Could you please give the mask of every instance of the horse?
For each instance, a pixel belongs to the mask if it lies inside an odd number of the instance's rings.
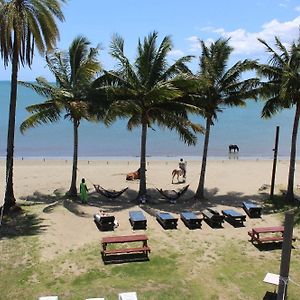
[[[176,170],[175,168],[172,172],[172,182],[173,184],[174,177],[177,176],[177,180],[179,183],[179,177],[184,175],[184,171],[182,169],[178,168]]]
[[[231,145],[233,144],[229,145],[229,152],[232,152],[233,149],[233,152],[237,152],[235,151],[239,152],[239,147],[236,145]]]
[[[140,169],[138,169],[138,170],[127,174],[126,176],[126,180],[133,180],[140,179]]]

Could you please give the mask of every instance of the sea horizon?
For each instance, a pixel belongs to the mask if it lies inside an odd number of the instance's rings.
[[[280,159],[288,158],[290,153],[291,133],[295,109],[284,110],[269,120],[264,120],[259,117],[264,103],[248,100],[246,108],[225,108],[223,112],[218,114],[218,119],[212,127],[211,132],[208,153],[208,158],[228,159],[228,144],[236,144],[240,147],[239,159],[249,158],[254,159],[272,159],[275,137],[276,126],[280,126],[280,131],[278,155]],[[30,89],[19,85],[18,90],[15,143],[15,159],[28,158],[63,158],[71,159],[73,154],[73,133],[71,121],[65,120],[63,115],[59,122],[52,124],[46,124],[28,130],[22,135],[19,130],[20,125],[29,115],[24,107],[36,103],[40,103],[46,100]],[[90,123],[82,120],[79,130],[79,159],[95,158],[105,160],[109,157],[116,158],[140,158],[140,129],[136,128],[129,132],[126,128],[126,120],[118,120],[108,128],[100,123]],[[198,139],[196,146],[188,146],[181,141],[176,133],[167,129],[161,129],[155,126],[148,130],[147,141],[147,157],[163,158],[194,157],[201,160],[204,136],[200,134],[196,135]],[[2,114],[0,121],[0,157],[6,158],[6,141],[9,105],[10,81],[0,81],[0,107]],[[205,122],[203,118],[192,115],[191,120],[204,126]]]

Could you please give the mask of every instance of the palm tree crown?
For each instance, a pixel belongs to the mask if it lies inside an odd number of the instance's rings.
[[[255,89],[257,82],[257,78],[242,79],[243,72],[253,68],[254,62],[249,60],[239,61],[231,67],[227,67],[229,59],[233,49],[229,44],[229,39],[219,39],[208,46],[202,41],[200,41],[202,52],[199,65],[200,69],[197,75],[198,81],[198,88],[194,96],[194,105],[198,106],[201,110],[201,114],[206,118],[206,126],[201,171],[198,188],[196,194],[197,198],[204,198],[204,186],[206,166],[210,129],[217,117],[218,113],[223,111],[224,107],[240,106],[244,106],[247,99],[255,97]]]
[[[0,45],[1,55],[4,60],[4,64],[8,65],[9,61],[12,61],[15,46],[18,50],[18,60],[22,65],[26,64],[30,66],[32,64],[34,51],[34,46],[36,46],[39,52],[42,54],[47,50],[54,48],[56,41],[59,37],[59,32],[54,18],[64,22],[64,17],[62,12],[60,3],[65,3],[67,0],[40,0],[36,1],[30,0],[12,0],[10,1],[4,1],[0,11],[0,23],[1,41]]]
[[[141,157],[140,166],[141,172],[140,189],[139,194],[143,196],[146,192],[145,166],[146,144],[147,128],[154,124],[176,130],[182,139],[189,144],[195,144],[196,140],[196,135],[191,131],[198,131],[201,129],[189,121],[186,110],[187,106],[178,100],[184,95],[176,85],[184,80],[184,75],[175,77],[186,69],[185,63],[191,60],[190,56],[183,57],[171,65],[168,64],[167,57],[172,48],[172,43],[170,37],[166,36],[158,47],[156,43],[158,35],[156,31],[145,37],[143,41],[139,40],[137,50],[137,57],[132,64],[124,53],[124,40],[118,35],[114,35],[111,45],[111,54],[118,62],[118,70],[107,72],[104,76],[98,80],[97,84],[100,85],[104,82],[108,83],[107,89],[108,93],[114,100],[107,117],[108,124],[117,118],[127,118],[128,122],[127,126],[129,130],[140,125],[142,129],[141,140]]]
[[[46,56],[47,64],[50,70],[56,78],[56,85],[52,85],[42,78],[37,78],[36,84],[22,82],[22,84],[34,90],[41,95],[49,99],[43,103],[29,106],[26,109],[33,114],[21,124],[20,129],[22,133],[28,128],[37,126],[43,123],[55,122],[59,120],[63,112],[66,119],[69,118],[73,124],[74,134],[74,144],[73,167],[72,178],[69,196],[77,196],[76,182],[78,151],[78,129],[81,119],[94,120],[89,111],[89,107],[87,99],[91,90],[92,83],[101,69],[101,65],[97,58],[99,48],[90,48],[90,42],[84,36],[79,36],[73,40],[68,52],[57,51],[50,53]]]
[[[56,23],[56,19],[63,21],[64,17],[61,8],[61,4],[67,2],[64,0],[17,0],[5,1],[0,2],[0,54],[6,67],[10,61],[12,66],[11,79],[11,85],[7,144],[6,167],[6,175],[7,181],[5,195],[4,209],[6,210],[15,205],[15,200],[13,188],[13,171],[15,122],[17,97],[17,88],[18,72],[20,64],[25,65],[32,65],[34,50],[35,46],[42,55],[47,50],[53,48],[57,39],[60,37]]]
[[[297,107],[296,108],[293,127],[291,144],[290,161],[286,199],[290,201],[294,200],[294,191],[293,193],[294,180],[297,136],[300,114],[300,36],[297,42],[293,42],[288,49],[283,45],[279,38],[275,37],[275,45],[277,49],[274,49],[266,43],[266,41],[259,39],[259,40],[265,47],[267,52],[271,55],[268,64],[257,64],[256,68],[258,74],[263,80],[261,83],[261,87],[259,90],[260,96],[267,101],[266,102],[261,113],[263,118],[269,118],[285,108]]]

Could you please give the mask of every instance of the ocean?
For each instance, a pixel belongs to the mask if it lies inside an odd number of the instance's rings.
[[[228,144],[237,144],[240,149],[239,158],[255,158],[268,159],[273,157],[273,152],[276,126],[280,126],[279,151],[279,157],[284,158],[289,157],[292,127],[295,109],[285,110],[268,120],[261,119],[260,115],[264,102],[248,100],[246,108],[225,108],[223,112],[218,114],[218,118],[211,130],[208,157],[213,158],[221,158],[228,157]],[[67,158],[72,156],[73,146],[73,132],[71,122],[63,118],[57,123],[43,125],[30,129],[22,135],[19,129],[21,123],[29,115],[24,107],[36,103],[40,103],[45,100],[30,89],[19,85],[18,93],[16,121],[15,152],[16,158],[47,158]],[[79,157],[83,159],[92,158],[96,159],[128,157],[134,158],[139,156],[140,150],[140,128],[129,132],[126,127],[126,120],[119,120],[108,128],[100,123],[90,123],[83,120],[79,128]],[[199,134],[196,146],[188,146],[182,142],[176,132],[155,127],[153,131],[149,128],[147,142],[147,156],[159,158],[182,157],[190,157],[201,158],[204,136]],[[10,82],[0,81],[0,157],[6,157],[6,143],[9,106]],[[192,120],[204,126],[205,122],[200,116],[192,116]]]

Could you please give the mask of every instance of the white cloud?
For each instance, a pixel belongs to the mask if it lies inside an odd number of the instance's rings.
[[[300,12],[300,6],[296,6],[298,7],[295,7],[295,10],[299,12]]]
[[[264,39],[268,43],[273,43],[275,36],[279,37],[283,43],[289,43],[293,40],[298,38],[300,22],[300,16],[290,21],[282,22],[275,19],[262,25],[262,29],[258,32],[248,32],[246,29],[240,28],[233,31],[227,31],[223,28],[212,28],[208,31],[217,37],[230,38],[230,45],[234,48],[234,54],[242,54],[246,55],[259,54],[265,51],[263,45],[257,41],[258,38]],[[187,39],[190,41],[190,51],[194,52],[199,49],[199,42],[198,37],[193,36]],[[213,38],[210,38],[205,41],[210,43]]]
[[[198,52],[201,48],[199,40],[199,37],[195,36],[192,36],[188,38],[187,39],[190,44],[190,49],[188,49],[192,52]]]
[[[180,57],[184,55],[184,52],[178,49],[173,49],[175,50],[171,50],[168,54],[170,56],[176,57]]]

